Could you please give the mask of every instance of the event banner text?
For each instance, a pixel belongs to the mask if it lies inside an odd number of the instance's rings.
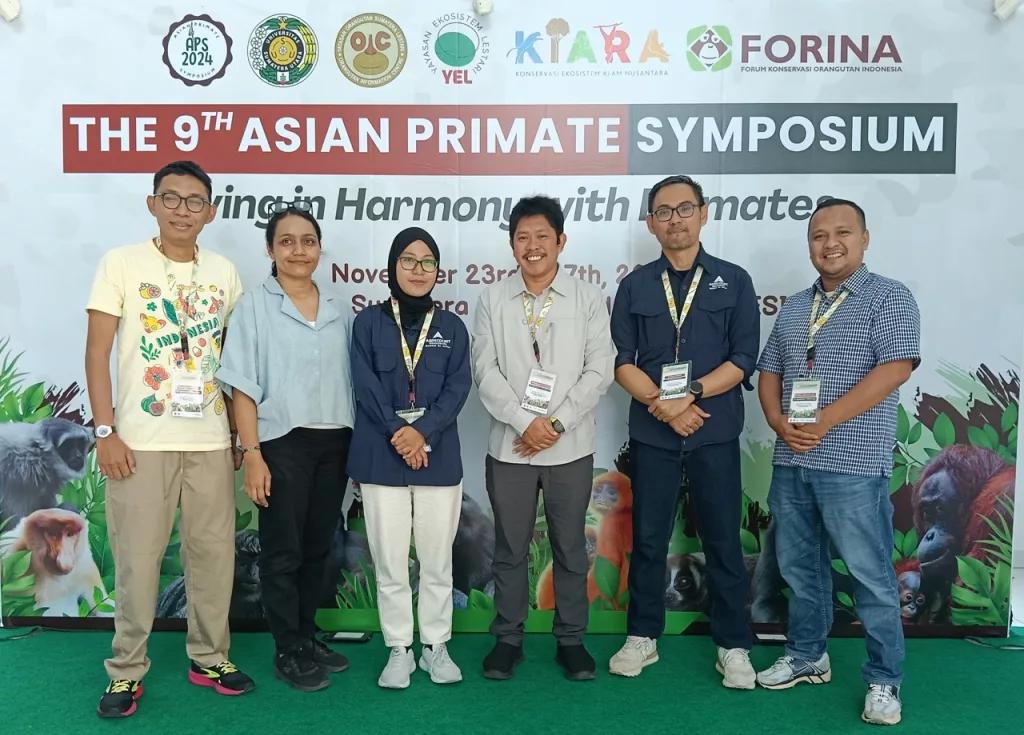
[[[430,106],[374,105],[65,105],[63,109],[63,155],[65,173],[149,173],[175,158],[194,158],[212,173],[455,176],[535,175],[667,175],[683,171],[692,174],[822,174],[826,173],[955,174],[957,104],[846,103],[744,104]]]

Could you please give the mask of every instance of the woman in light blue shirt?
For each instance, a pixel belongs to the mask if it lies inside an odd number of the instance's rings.
[[[347,669],[349,661],[315,638],[315,616],[333,534],[339,520],[348,477],[346,467],[354,420],[349,351],[351,321],[342,304],[320,289],[312,277],[321,255],[321,228],[302,201],[282,207],[270,218],[266,230],[267,250],[273,262],[270,278],[241,298],[233,312],[216,378],[232,398],[244,457],[245,491],[258,507],[260,550],[259,565],[262,600],[275,644],[274,675],[300,691],[316,691],[329,685],[327,673]]]

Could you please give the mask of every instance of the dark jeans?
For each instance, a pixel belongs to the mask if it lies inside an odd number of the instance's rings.
[[[746,611],[749,583],[743,557],[740,536],[742,494],[739,441],[735,439],[728,442],[705,445],[686,453],[654,447],[634,440],[630,442],[629,469],[634,498],[633,521],[634,548],[629,567],[629,603],[627,615],[628,635],[657,639],[664,631],[668,549],[680,494],[682,470],[685,466],[707,569],[712,640],[725,649],[749,649],[754,645]]]
[[[905,647],[897,580],[892,562],[893,536],[893,508],[889,493],[889,477],[851,475],[789,467],[774,466],[768,503],[776,524],[776,550],[780,571],[791,590],[788,607],[788,632],[787,653],[802,661],[817,662],[827,650],[827,636],[833,624],[833,597],[830,543],[834,544],[854,583],[855,611],[864,629],[868,659],[861,671],[867,683],[902,684]]]
[[[525,622],[529,612],[529,550],[536,524],[538,491],[543,489],[544,505],[553,558],[553,577],[556,607],[552,630],[560,645],[580,645],[589,620],[589,602],[587,592],[588,559],[585,534],[586,514],[591,495],[593,472],[593,455],[563,465],[545,466],[500,462],[490,456],[486,458],[486,486],[495,520],[495,547],[492,570],[495,587],[494,601],[496,614],[489,631],[500,641],[518,646],[522,644]]]
[[[295,651],[315,635],[315,618],[333,536],[339,520],[348,479],[346,474],[347,456],[352,433],[351,429],[316,429],[296,428],[283,437],[261,443],[261,452],[270,470],[271,482],[267,508],[259,508],[259,535],[261,548],[259,562],[262,601],[277,652]]]

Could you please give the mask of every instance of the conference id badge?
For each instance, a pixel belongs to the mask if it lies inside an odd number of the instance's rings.
[[[204,388],[201,375],[198,373],[182,371],[176,371],[172,379],[171,402],[172,416],[177,417],[195,419],[202,418],[203,408],[203,398]]]
[[[665,400],[681,398],[687,395],[689,390],[692,361],[687,361],[663,365],[660,388],[660,399]]]
[[[789,423],[798,424],[816,423],[819,415],[821,387],[821,381],[814,379],[800,379],[794,381],[792,391],[788,416]]]
[[[420,418],[425,414],[425,408],[416,408],[414,409],[409,409],[396,411],[396,415],[404,420],[409,424],[411,424]]]
[[[522,408],[541,416],[546,415],[551,406],[556,375],[534,367],[531,371],[525,393],[521,403]]]

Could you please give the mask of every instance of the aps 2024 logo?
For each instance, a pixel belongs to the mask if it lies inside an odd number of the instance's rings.
[[[197,16],[189,14],[171,25],[163,39],[163,62],[173,77],[188,86],[208,86],[215,80],[223,77],[229,64],[233,61],[232,48],[233,41],[222,24],[205,14]]]

